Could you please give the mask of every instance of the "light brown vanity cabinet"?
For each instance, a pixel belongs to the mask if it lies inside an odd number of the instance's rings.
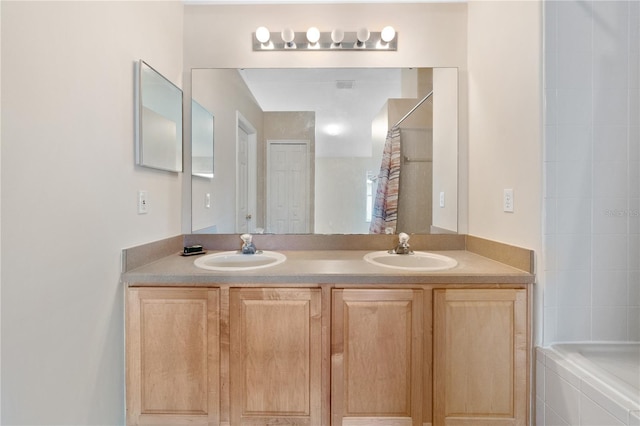
[[[434,425],[474,425],[478,426],[527,425],[527,371],[528,367],[527,294],[525,289],[456,289],[434,289],[434,364],[433,368],[434,380]]]
[[[276,424],[299,425],[321,425],[321,359],[322,355],[321,334],[321,291],[317,288],[231,288],[230,293],[229,325],[230,331],[230,355],[229,359],[230,373],[230,425],[259,425]]]
[[[127,295],[126,343],[127,347],[127,425],[203,425],[218,424],[219,414],[219,356],[220,352],[219,337],[219,290],[204,288],[128,288]]]
[[[331,363],[331,411],[332,425],[371,425],[375,424],[412,425],[422,425],[423,364],[422,360],[423,342],[423,290],[405,289],[334,289],[332,294]]]

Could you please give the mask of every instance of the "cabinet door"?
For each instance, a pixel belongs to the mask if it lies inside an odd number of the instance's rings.
[[[276,424],[299,425],[321,425],[321,289],[264,289],[236,288],[230,290],[230,419],[232,425],[255,425]]]
[[[127,292],[127,425],[218,425],[219,382],[219,291],[215,289],[188,289],[130,288]]]
[[[389,290],[367,289],[333,290],[332,321],[332,373],[332,383],[331,408],[333,425],[422,425],[422,338],[423,332],[422,291],[409,289]]]
[[[527,315],[526,290],[508,289],[450,289],[452,290],[434,290],[434,425],[484,425],[489,426],[526,424],[527,410]]]

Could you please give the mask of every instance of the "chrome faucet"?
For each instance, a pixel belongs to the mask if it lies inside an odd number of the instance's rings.
[[[243,242],[242,248],[241,249],[241,253],[244,254],[255,254],[260,252],[256,249],[255,245],[252,241],[252,235],[250,234],[242,234],[240,238]]]
[[[391,254],[401,254],[399,255],[413,254],[413,252],[410,248],[409,243],[408,245],[409,235],[402,232],[398,234],[399,239],[399,243],[395,248],[388,251]]]

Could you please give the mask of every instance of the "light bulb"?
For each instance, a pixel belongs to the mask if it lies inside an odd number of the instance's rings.
[[[344,31],[341,29],[335,29],[331,31],[331,36],[333,43],[338,44],[340,44],[344,39]]]
[[[357,31],[357,38],[360,43],[364,43],[369,40],[370,35],[370,31],[366,28],[362,28]]]
[[[387,26],[382,29],[381,35],[381,39],[386,43],[390,42],[394,39],[396,34],[395,29],[391,26]]]
[[[316,27],[311,27],[307,30],[306,37],[307,35],[307,40],[312,44],[314,44],[318,42],[320,38],[320,32],[318,28]]]
[[[268,42],[270,38],[270,33],[269,31],[266,27],[262,26],[258,28],[257,28],[255,33],[257,39],[260,43],[264,44]]]
[[[295,34],[293,30],[289,28],[286,28],[282,30],[281,35],[283,41],[287,43],[292,43],[295,37]]]

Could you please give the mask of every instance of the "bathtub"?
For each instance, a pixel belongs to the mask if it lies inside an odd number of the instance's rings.
[[[589,343],[567,343],[555,344],[547,348],[536,348],[536,373],[535,377],[536,389],[536,425],[603,426],[640,426],[640,343]]]

